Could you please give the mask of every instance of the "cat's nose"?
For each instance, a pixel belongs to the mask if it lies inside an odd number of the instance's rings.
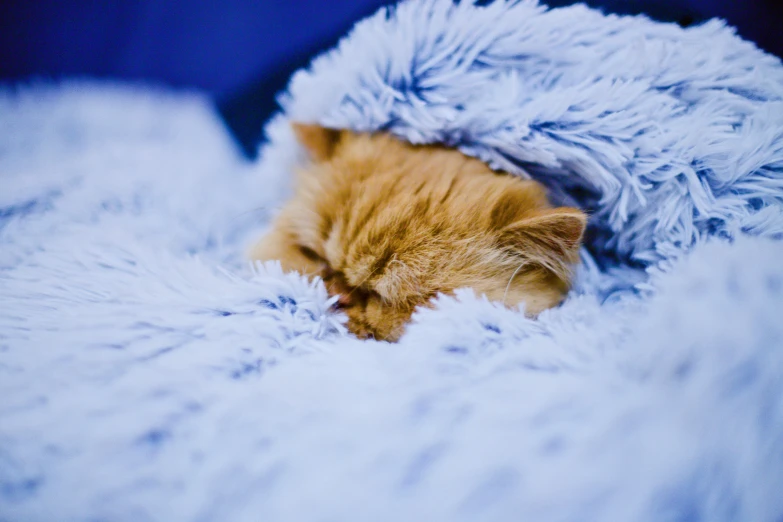
[[[331,273],[329,279],[326,280],[327,291],[331,295],[339,297],[334,305],[338,308],[347,308],[352,306],[356,303],[353,294],[353,290],[345,281],[341,274],[334,272]]]
[[[339,294],[336,304],[337,308],[349,308],[354,304],[354,300],[350,292],[344,293]]]

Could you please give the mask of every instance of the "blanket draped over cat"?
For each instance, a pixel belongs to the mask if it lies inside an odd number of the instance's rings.
[[[533,1],[464,2],[415,0],[362,21],[340,44],[293,77],[257,164],[243,162],[204,96],[138,87],[78,82],[0,88],[0,520],[591,520],[614,521],[706,520],[776,522],[783,516],[783,223],[783,64],[735,36],[720,20],[685,29],[640,18],[607,16],[580,6],[549,10]],[[244,250],[289,196],[292,169],[304,159],[288,122],[304,121],[357,131],[384,130],[413,143],[444,143],[508,172],[541,180],[565,203],[587,209],[591,218],[578,283],[563,304],[532,319],[466,290],[436,298],[433,308],[418,312],[398,344],[359,340],[347,334],[323,287],[267,263],[249,270]]]

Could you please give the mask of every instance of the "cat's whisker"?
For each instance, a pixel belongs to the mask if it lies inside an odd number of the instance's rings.
[[[524,266],[528,264],[526,260],[516,268],[509,280],[505,289],[502,304],[506,307],[506,301],[510,287],[514,279],[519,272]]]
[[[347,295],[348,299],[352,296],[355,291],[359,290],[361,286],[367,282],[372,276],[380,270],[381,266],[378,266],[359,283],[351,289],[351,290]]]
[[[262,206],[242,212],[241,212],[232,217],[228,222],[229,225],[234,223],[237,220],[249,214],[259,212],[268,211],[268,207]]]

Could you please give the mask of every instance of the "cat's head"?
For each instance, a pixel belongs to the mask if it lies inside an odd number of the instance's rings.
[[[340,305],[349,318],[348,328],[360,337],[397,340],[416,307],[427,303],[433,297],[465,286],[509,306],[524,302],[527,313],[533,315],[560,302],[567,291],[587,217],[576,208],[551,208],[542,185],[490,170],[484,163],[452,149],[435,146],[413,146],[386,134],[363,134],[327,129],[314,125],[294,124],[295,133],[312,161],[300,171],[294,197],[279,224],[289,228],[283,236],[312,263],[332,294],[340,295]]]

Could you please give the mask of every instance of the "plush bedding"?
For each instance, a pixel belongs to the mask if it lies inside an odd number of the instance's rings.
[[[293,78],[257,163],[244,162],[202,94],[92,82],[6,86],[0,89],[0,520],[303,520],[770,521],[783,518],[783,133],[783,66],[715,21],[687,30],[642,19],[606,16],[579,6],[549,11],[532,1],[472,5],[430,0],[409,2],[362,22],[340,45]],[[322,285],[282,271],[273,263],[250,266],[243,254],[290,192],[291,170],[303,157],[286,123],[292,119],[360,130],[386,130],[415,143],[443,142],[517,175],[545,181],[556,197],[589,209],[592,226],[576,286],[565,303],[534,320],[464,290],[419,313],[398,344],[357,340],[345,331]]]

